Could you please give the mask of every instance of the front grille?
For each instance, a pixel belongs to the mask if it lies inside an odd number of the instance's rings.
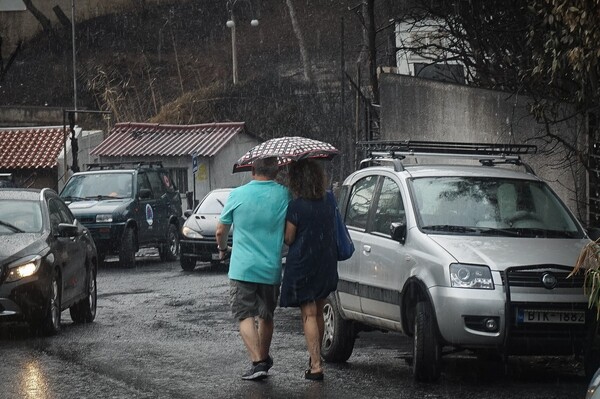
[[[511,295],[511,288],[551,288],[544,285],[543,277],[549,275],[556,279],[554,287],[548,290],[549,295],[553,294],[551,289],[581,288],[583,294],[584,274],[579,274],[569,277],[572,267],[557,265],[547,264],[526,266],[510,267],[501,273],[506,295],[505,341],[504,346],[508,354],[566,354],[578,353],[586,343],[586,336],[595,323],[595,316],[588,308],[585,302],[572,303],[556,302],[513,302]],[[527,323],[519,322],[517,317],[518,309],[527,309],[541,311],[586,311],[585,324],[537,323]]]
[[[569,276],[571,267],[568,271],[558,271],[565,268],[564,266],[550,265],[536,265],[534,266],[529,266],[525,269],[514,270],[508,269],[507,272],[511,287],[545,288],[542,282],[542,278],[544,274],[549,273],[556,277],[557,281],[555,288],[582,288],[584,283],[584,273],[579,273],[570,277]],[[501,273],[502,281],[503,285],[506,285],[506,273]]]

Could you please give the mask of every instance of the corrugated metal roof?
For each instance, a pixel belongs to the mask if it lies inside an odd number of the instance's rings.
[[[62,149],[65,136],[61,125],[51,127],[0,128],[0,168],[9,169],[29,169],[52,168],[58,166],[57,157]]]
[[[199,156],[211,157],[215,155],[237,134],[241,133],[244,129],[244,122],[233,122],[229,123],[216,123],[192,125],[175,125],[140,123],[118,123],[111,130],[109,137],[90,152],[91,155],[108,157],[115,156],[184,156],[191,155],[195,150]]]

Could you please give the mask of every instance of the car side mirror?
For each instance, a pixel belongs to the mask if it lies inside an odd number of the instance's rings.
[[[59,223],[58,226],[58,236],[61,237],[73,237],[77,236],[78,232],[78,227],[76,224],[64,223]]]
[[[147,189],[141,189],[139,192],[139,198],[143,199],[147,199],[151,198],[151,190]]]
[[[187,219],[188,218],[193,214],[193,210],[189,209],[188,209],[184,211],[184,215]]]
[[[404,245],[406,238],[407,229],[405,220],[400,220],[402,221],[391,223],[390,227],[390,231],[392,239],[398,241],[400,244]]]

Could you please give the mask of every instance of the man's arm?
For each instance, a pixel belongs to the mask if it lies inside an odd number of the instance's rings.
[[[228,237],[231,225],[225,224],[218,222],[216,232],[217,245],[219,252],[220,259],[225,259],[226,255],[229,250],[228,243]]]

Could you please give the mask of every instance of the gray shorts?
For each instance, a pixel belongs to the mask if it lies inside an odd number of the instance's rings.
[[[267,320],[272,320],[277,303],[280,291],[279,285],[273,285],[247,282],[236,280],[230,280],[230,304],[232,313],[236,319],[241,320],[251,317],[259,316],[261,318]]]

